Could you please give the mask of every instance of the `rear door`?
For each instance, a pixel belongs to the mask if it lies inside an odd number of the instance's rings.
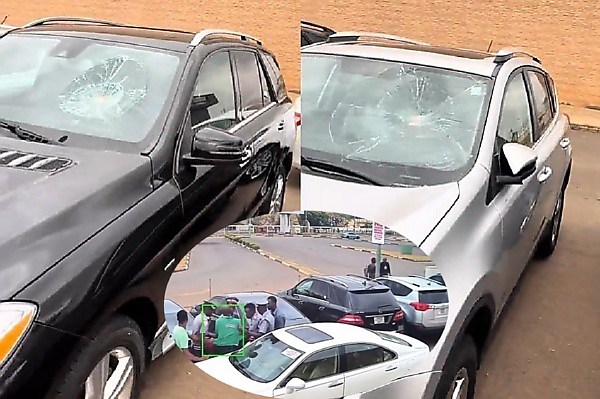
[[[343,346],[343,353],[345,369],[344,377],[345,385],[344,395],[348,396],[358,394],[384,385],[397,378],[402,370],[402,362],[398,359],[396,354],[378,345],[366,343],[356,343]]]
[[[341,351],[339,346],[317,352],[309,356],[289,374],[273,392],[273,397],[283,397],[286,399],[341,399],[344,397],[344,376],[341,371]],[[293,378],[298,378],[306,383],[305,388],[291,393],[286,393],[285,385]]]

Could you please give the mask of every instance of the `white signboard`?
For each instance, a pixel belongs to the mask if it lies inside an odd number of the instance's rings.
[[[385,238],[385,228],[383,225],[373,222],[372,231],[372,235],[371,242],[375,244],[384,244]]]

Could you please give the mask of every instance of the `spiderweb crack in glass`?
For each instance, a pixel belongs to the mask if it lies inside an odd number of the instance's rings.
[[[102,63],[87,70],[73,81],[59,98],[61,102],[60,107],[62,111],[83,118],[108,120],[122,115],[140,103],[145,98],[147,91],[145,68],[139,61],[127,56],[120,56],[107,59]]]

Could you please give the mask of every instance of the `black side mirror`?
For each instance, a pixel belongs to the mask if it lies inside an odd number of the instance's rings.
[[[496,177],[497,183],[502,185],[513,184],[521,184],[529,177],[535,173],[537,161],[537,156],[534,150],[526,146],[515,143],[507,143],[502,146],[501,160],[503,173],[502,173]]]
[[[192,109],[197,108],[203,108],[205,109],[215,105],[218,104],[218,100],[213,92],[209,94],[207,94],[196,96],[195,95],[192,99],[191,107]]]
[[[207,165],[227,163],[239,163],[243,161],[244,155],[244,144],[242,139],[219,129],[214,128],[210,126],[205,126],[197,131],[194,135],[190,154],[183,157],[184,161],[190,165]]]

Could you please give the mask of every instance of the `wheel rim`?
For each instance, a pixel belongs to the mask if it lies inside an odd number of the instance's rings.
[[[556,205],[552,223],[553,223],[552,227],[551,238],[552,244],[555,245],[556,244],[560,228],[560,224],[562,215],[563,199],[562,194],[558,199]]]
[[[123,347],[117,347],[105,355],[94,368],[88,377],[85,382],[84,399],[130,399],[132,396],[135,375],[133,357],[130,351]]]
[[[450,389],[445,399],[468,399],[469,377],[467,369],[463,367],[456,374],[450,387]]]
[[[275,213],[280,211],[282,206],[283,200],[284,177],[280,173],[277,177],[273,191],[270,203],[270,213]]]

